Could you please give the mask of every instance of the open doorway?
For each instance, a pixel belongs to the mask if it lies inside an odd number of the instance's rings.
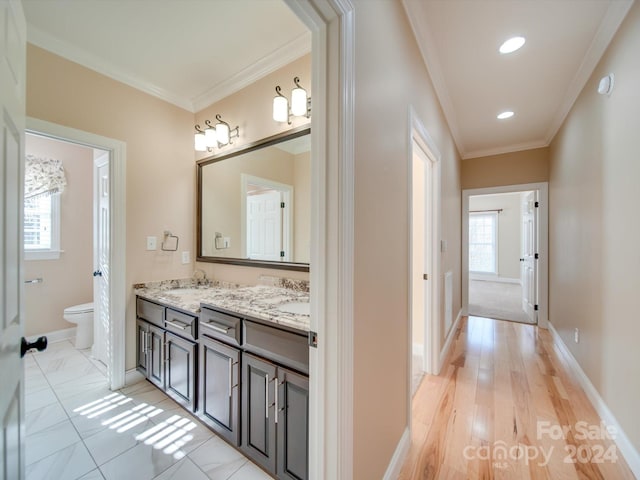
[[[42,281],[42,285],[54,282],[63,286],[68,291],[74,292],[83,285],[82,301],[79,305],[93,304],[92,330],[95,342],[83,349],[98,365],[103,363],[109,387],[114,390],[125,386],[124,315],[116,314],[125,310],[125,147],[122,142],[39,120],[28,118],[27,123],[27,134],[41,143],[41,152],[54,145],[59,145],[79,155],[81,169],[77,170],[72,180],[77,190],[83,190],[84,199],[75,198],[65,211],[70,229],[66,238],[68,247],[58,244],[59,256],[71,257],[82,247],[89,252],[83,252],[83,268],[76,265],[64,268],[69,271],[78,273],[79,278],[74,280],[54,279],[50,282]],[[51,339],[69,337],[69,333],[39,325],[32,334],[54,333]],[[78,297],[74,300],[69,299],[60,313],[67,307],[76,305],[82,298]],[[84,211],[84,219],[77,218],[80,208]],[[38,305],[37,301],[26,301],[30,305]],[[34,290],[25,295],[42,293]]]
[[[548,216],[547,183],[469,190],[463,191],[463,305],[465,314],[477,316],[546,326],[547,316],[547,277],[548,267],[547,246],[547,220]]]

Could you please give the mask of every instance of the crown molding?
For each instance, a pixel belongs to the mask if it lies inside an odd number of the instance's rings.
[[[454,107],[442,71],[441,65],[434,40],[426,23],[427,16],[422,9],[422,2],[407,0],[402,0],[403,5],[416,42],[426,68],[432,82],[459,154],[463,157],[465,153]]]
[[[197,112],[236,92],[305,55],[311,53],[311,32],[306,32],[251,65],[219,83],[192,99],[193,112]]]
[[[188,98],[171,92],[141,78],[127,72],[115,65],[77,46],[53,36],[30,24],[28,24],[28,41],[32,44],[129,86],[186,110],[194,113],[237,91],[310,52],[311,48],[311,34],[306,32],[253,64],[207,90],[203,93],[193,98]]]
[[[545,136],[547,145],[551,143],[570,111],[598,64],[633,3],[633,0],[617,0],[611,2],[589,47],[581,63],[564,96],[563,100],[550,123],[549,128]]]
[[[97,72],[110,78],[189,111],[193,111],[193,105],[190,99],[176,95],[152,83],[124,71],[115,65],[70,43],[55,37],[28,23],[27,34],[28,42],[50,52]]]
[[[487,149],[481,150],[477,150],[466,152],[462,158],[464,160],[472,159],[494,155],[509,153],[539,148],[548,147],[550,143],[543,140],[535,140],[529,142]]]

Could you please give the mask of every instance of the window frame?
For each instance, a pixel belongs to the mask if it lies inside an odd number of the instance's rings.
[[[49,248],[43,248],[35,249],[27,248],[24,244],[24,224],[23,227],[23,237],[24,259],[26,261],[41,260],[56,260],[60,258],[60,224],[61,220],[60,209],[60,194],[50,194],[51,204],[51,243]]]
[[[469,266],[469,273],[475,276],[499,276],[499,264],[498,260],[499,250],[498,246],[499,224],[499,215],[497,211],[483,211],[481,212],[469,212],[469,229],[468,250],[469,260],[468,258]],[[492,245],[494,254],[493,271],[484,271],[472,270],[471,257],[472,246],[477,244],[471,241],[471,218],[480,216],[493,218],[493,240]]]

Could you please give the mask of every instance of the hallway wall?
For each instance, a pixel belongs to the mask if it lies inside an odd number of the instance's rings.
[[[462,189],[482,188],[531,183],[545,182],[549,181],[549,147],[539,148],[483,157],[462,160],[461,175]]]
[[[640,323],[634,315],[640,283],[638,268],[640,264],[640,221],[636,211],[640,201],[638,182],[640,175],[640,138],[638,134],[640,69],[640,3],[636,2],[573,107],[551,146],[550,195],[550,320],[557,330],[636,448],[640,452],[640,417],[637,412],[640,395],[640,364],[638,350]],[[598,95],[596,90],[600,78],[610,72],[615,73],[615,87],[610,97]],[[573,341],[574,328],[579,328],[581,333],[580,344]]]

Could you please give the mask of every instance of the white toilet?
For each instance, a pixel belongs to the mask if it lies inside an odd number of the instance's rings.
[[[94,313],[94,303],[86,303],[69,307],[64,310],[63,318],[67,321],[71,323],[77,324],[76,338],[75,347],[78,349],[85,349],[91,347],[93,344],[93,339],[94,325],[93,321]]]

